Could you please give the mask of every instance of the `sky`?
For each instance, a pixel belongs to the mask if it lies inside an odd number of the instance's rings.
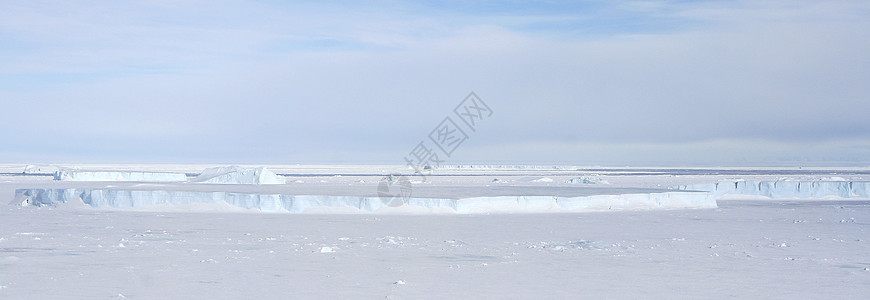
[[[870,1],[853,1],[296,1],[11,1],[0,1],[0,162],[31,163],[211,163],[274,164],[321,163],[401,164],[446,117],[457,119],[452,110],[473,91],[491,111],[450,155],[440,155],[445,164],[697,165],[828,164],[870,166]]]

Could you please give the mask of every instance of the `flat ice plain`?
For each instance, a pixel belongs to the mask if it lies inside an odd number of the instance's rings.
[[[296,210],[289,206],[238,206],[227,202],[149,203],[155,192],[216,193],[368,198],[378,204],[378,184],[385,173],[410,173],[398,166],[265,166],[285,179],[286,184],[246,185],[179,182],[178,175],[158,176],[151,173],[174,173],[193,178],[209,166],[163,165],[81,165],[65,167],[83,171],[139,172],[154,182],[55,180],[51,166],[3,165],[0,174],[0,298],[16,299],[207,298],[385,298],[389,299],[460,298],[827,298],[864,299],[870,290],[870,198],[865,194],[870,168],[769,168],[677,169],[506,166],[453,166],[434,170],[425,182],[410,175],[413,197],[486,201],[501,197],[553,197],[555,205],[519,206],[507,202],[483,204],[462,210],[452,207],[383,206],[365,209],[342,202]],[[138,205],[97,205],[82,200],[21,206],[22,192],[69,189],[93,191],[146,191]],[[670,191],[708,193],[714,206],[702,201],[696,205],[648,205],[617,199],[613,195],[666,193]],[[558,206],[558,198],[595,197],[607,205]]]

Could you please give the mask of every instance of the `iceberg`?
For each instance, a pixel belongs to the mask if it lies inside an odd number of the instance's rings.
[[[199,176],[191,180],[191,182],[217,184],[284,184],[286,179],[263,167],[249,169],[236,166],[230,166],[228,167],[218,167],[205,169]]]
[[[565,181],[566,183],[579,184],[610,184],[608,181],[601,179],[601,177],[597,175],[592,175],[590,176],[584,176],[572,178]]]
[[[130,171],[84,171],[62,170],[54,173],[54,179],[61,181],[124,181],[147,182],[183,182],[188,180],[186,174],[180,173],[152,172]]]
[[[724,182],[686,185],[670,188],[675,190],[698,191],[710,192],[716,199],[727,198],[731,196],[755,196],[773,199],[850,199],[854,198],[865,199],[870,198],[870,182],[850,181],[735,181],[731,182]]]
[[[215,204],[227,204],[241,208],[266,212],[302,213],[315,208],[350,208],[359,212],[372,212],[391,207],[377,196],[294,195],[223,192],[145,190],[87,189],[18,189],[13,203],[25,206],[52,206],[62,203],[78,201],[94,207],[129,208],[162,205],[179,205],[208,203]],[[674,191],[670,192],[584,196],[574,197],[532,196],[497,196],[458,198],[407,198],[405,206],[412,208],[435,209],[458,213],[524,212],[576,211],[627,210],[717,208],[716,203],[707,192]]]

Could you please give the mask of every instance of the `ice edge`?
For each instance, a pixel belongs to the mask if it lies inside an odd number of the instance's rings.
[[[143,208],[169,205],[212,204],[227,204],[244,209],[267,212],[302,213],[317,208],[351,208],[358,212],[401,211],[396,208],[388,206],[380,197],[353,196],[267,194],[223,192],[94,189],[37,189],[17,189],[13,203],[18,205],[49,206],[77,201],[95,207],[132,208]],[[716,202],[708,192],[674,191],[670,192],[583,196],[575,197],[536,196],[504,196],[474,197],[453,199],[449,198],[408,198],[401,208],[408,209],[426,209],[433,211],[466,214],[472,213],[590,211],[717,208]]]

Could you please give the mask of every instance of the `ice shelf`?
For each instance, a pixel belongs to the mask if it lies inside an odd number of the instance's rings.
[[[836,199],[865,198],[870,199],[870,182],[846,181],[734,181],[726,182],[687,185],[671,188],[675,190],[700,191],[710,192],[715,199],[727,198],[731,196],[755,196],[776,199],[827,199],[832,198]]]
[[[188,180],[186,174],[180,173],[152,172],[128,171],[85,171],[64,170],[55,172],[54,179],[62,181],[126,181],[149,182],[183,182]]]
[[[207,204],[228,204],[236,207],[267,212],[280,212],[299,213],[308,211],[313,208],[350,208],[354,211],[365,212],[373,212],[389,207],[384,200],[378,197],[359,196],[304,195],[185,191],[139,190],[88,189],[17,189],[14,203],[21,205],[49,206],[70,202],[79,201],[94,207],[128,208],[166,205]],[[413,197],[405,199],[404,208],[417,208],[459,213],[520,212],[584,211],[621,210],[682,209],[717,208],[716,203],[707,192],[672,191],[672,192],[605,195],[569,197],[539,196],[494,196],[459,198],[419,198]]]

